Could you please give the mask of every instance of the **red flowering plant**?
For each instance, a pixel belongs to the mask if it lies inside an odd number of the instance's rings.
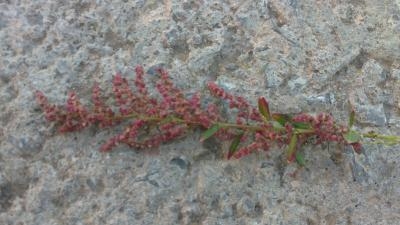
[[[303,145],[312,139],[314,143],[335,142],[345,145],[351,145],[356,153],[361,153],[362,149],[361,142],[363,138],[378,139],[390,144],[400,144],[400,136],[386,136],[371,132],[363,134],[352,129],[355,118],[355,111],[351,110],[348,125],[339,125],[330,114],[324,113],[313,115],[303,113],[293,114],[271,113],[267,100],[263,97],[258,98],[258,107],[251,106],[243,97],[230,94],[213,82],[207,84],[209,94],[217,99],[227,102],[234,116],[230,117],[222,116],[223,106],[218,106],[215,102],[207,103],[202,103],[199,91],[189,97],[173,84],[167,72],[163,68],[156,69],[160,79],[154,84],[160,96],[156,97],[150,95],[146,86],[143,67],[139,66],[135,68],[134,91],[126,79],[118,72],[113,78],[113,102],[111,106],[104,103],[109,99],[103,93],[98,84],[94,84],[92,91],[92,103],[90,107],[83,105],[74,92],[70,92],[64,106],[50,104],[44,94],[40,91],[35,92],[36,100],[43,111],[46,119],[57,124],[60,132],[75,132],[92,125],[100,128],[118,126],[125,126],[124,130],[107,141],[100,147],[100,151],[107,152],[120,144],[125,144],[133,148],[154,148],[163,143],[185,136],[195,129],[199,128],[204,129],[200,141],[203,141],[213,136],[221,141],[230,141],[230,147],[226,151],[226,158],[240,158],[254,152],[266,151],[274,144],[281,146],[287,146],[285,154],[288,162],[297,161],[301,166],[305,163],[300,150]]]

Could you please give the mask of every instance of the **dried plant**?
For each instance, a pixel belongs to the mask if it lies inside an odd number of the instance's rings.
[[[230,147],[226,151],[227,158],[240,158],[254,152],[267,151],[274,144],[281,146],[287,146],[285,154],[288,162],[296,161],[301,165],[305,164],[301,150],[301,146],[310,141],[316,144],[327,142],[335,142],[345,145],[351,145],[356,153],[361,153],[362,149],[361,142],[363,138],[377,139],[389,144],[400,144],[400,136],[386,136],[371,132],[363,134],[352,129],[355,118],[355,111],[351,110],[348,125],[339,125],[329,113],[322,113],[314,115],[302,113],[294,114],[271,113],[268,103],[264,97],[258,98],[258,107],[253,107],[242,97],[230,94],[213,82],[207,84],[209,94],[218,99],[227,102],[232,113],[232,118],[222,115],[223,107],[214,103],[203,103],[199,92],[186,97],[184,93],[173,84],[167,72],[163,68],[156,69],[160,79],[154,84],[160,96],[150,96],[144,78],[145,74],[141,66],[135,67],[134,91],[130,86],[127,79],[118,73],[113,78],[113,104],[107,106],[106,101],[111,98],[104,95],[98,84],[95,84],[92,90],[92,105],[88,107],[83,105],[74,92],[69,92],[65,106],[52,105],[41,91],[35,91],[36,100],[44,112],[46,119],[57,124],[60,132],[75,132],[92,125],[102,128],[116,126],[125,126],[125,129],[104,143],[99,149],[103,152],[109,151],[119,144],[125,144],[133,148],[154,148],[161,144],[184,136],[198,128],[205,130],[201,136],[201,142],[213,136],[221,141],[230,141]]]

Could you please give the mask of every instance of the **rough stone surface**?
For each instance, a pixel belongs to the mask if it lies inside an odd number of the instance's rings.
[[[280,159],[281,149],[271,150],[269,157],[255,155],[236,161],[225,161],[214,153],[225,146],[220,143],[198,143],[198,133],[152,151],[132,151],[123,146],[109,154],[100,154],[97,149],[112,131],[89,129],[76,134],[56,135],[52,126],[45,122],[33,99],[33,89],[41,89],[54,101],[63,102],[67,89],[75,89],[84,99],[90,96],[90,86],[96,81],[104,88],[109,87],[112,75],[117,71],[132,76],[132,66],[143,64],[150,74],[148,79],[158,79],[152,73],[155,65],[164,65],[178,85],[186,90],[203,89],[205,80],[214,80],[236,94],[245,96],[254,103],[257,95],[269,98],[273,111],[290,112],[306,112],[327,111],[346,122],[349,99],[359,113],[356,126],[366,131],[376,129],[383,133],[400,135],[400,1],[355,0],[349,1],[327,0],[188,1],[124,0],[106,1],[79,0],[61,1],[41,0],[33,1],[0,1],[0,224],[10,225],[109,224],[290,224],[391,225],[400,224],[400,147],[387,147],[379,145],[366,145],[363,154],[355,156],[350,149],[332,145],[306,147],[307,167],[299,170],[296,165],[286,165]]]

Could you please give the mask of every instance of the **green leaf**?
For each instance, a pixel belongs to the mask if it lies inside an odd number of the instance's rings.
[[[309,123],[301,122],[292,122],[293,127],[297,129],[302,129],[307,130],[312,128],[310,124]]]
[[[272,123],[271,123],[275,131],[281,131],[286,129],[280,124],[280,123],[276,121],[272,121]]]
[[[348,131],[348,132],[343,135],[345,136],[343,136],[347,143],[351,144],[352,143],[356,143],[361,141],[361,136],[358,132],[352,130]]]
[[[291,138],[286,154],[287,160],[289,163],[292,162],[293,162],[296,150],[297,141],[298,139],[297,140],[297,135],[294,134]]]
[[[276,114],[272,114],[272,118],[276,121],[281,125],[284,126],[286,123],[291,121],[291,116],[288,114],[284,114],[274,113]]]
[[[230,159],[236,151],[244,134],[244,132],[241,133],[235,137],[235,138],[232,142],[229,148],[229,150],[227,158]]]
[[[301,166],[305,166],[306,162],[305,164],[304,154],[298,151],[296,151],[295,158],[296,158],[296,162]]]
[[[260,97],[258,100],[258,105],[259,111],[262,115],[266,121],[270,121],[271,119],[269,107],[268,103],[265,99],[264,97]]]
[[[200,142],[202,142],[207,139],[211,137],[213,135],[221,128],[219,124],[214,124],[201,135]]]

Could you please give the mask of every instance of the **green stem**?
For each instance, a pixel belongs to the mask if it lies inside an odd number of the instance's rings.
[[[201,126],[201,123],[199,122],[188,120],[182,119],[178,117],[174,116],[170,116],[165,118],[155,117],[141,115],[134,113],[132,113],[128,115],[119,115],[114,117],[113,120],[118,120],[134,118],[148,122],[164,122],[162,123],[170,122],[174,122],[184,124],[188,124]],[[245,131],[261,131],[266,128],[262,126],[252,125],[238,124],[226,122],[222,122],[214,121],[214,124],[218,124],[220,127],[227,128],[234,128],[239,129]],[[312,129],[295,129],[295,133],[300,134],[308,134],[316,132]],[[269,121],[270,125],[272,126],[275,131],[285,131],[285,128],[283,126],[279,126],[272,121]]]
[[[181,124],[186,124],[190,125],[201,126],[200,122],[182,119],[178,117],[174,116],[169,116],[165,118],[155,117],[141,115],[134,113],[127,115],[119,115],[112,118],[115,120],[120,120],[125,119],[134,118],[148,122],[160,122],[164,123],[173,122]],[[400,136],[388,135],[381,135],[374,132],[370,132],[368,133],[360,134],[363,138],[376,139],[381,141],[386,144],[400,144]],[[266,128],[262,126],[252,125],[238,124],[226,122],[220,122],[216,121],[213,123],[218,125],[223,128],[234,128],[239,129],[245,131],[261,131]],[[312,134],[316,131],[313,129],[307,129],[295,128],[294,131],[295,134]],[[283,126],[279,126],[274,123],[274,121],[268,121],[274,130],[279,131],[285,131],[285,128]]]
[[[188,124],[197,125],[201,125],[201,123],[199,122],[188,120],[182,119],[178,117],[172,116],[170,116],[165,118],[146,116],[141,115],[134,113],[132,113],[128,115],[120,115],[113,117],[113,120],[129,119],[134,118],[141,120],[147,121],[162,122],[160,121],[171,122],[184,123]],[[262,127],[260,126],[245,125],[229,123],[219,122],[215,121],[214,123],[220,125],[221,127],[225,127],[229,128],[229,127],[233,128],[237,128],[245,130],[262,130]]]
[[[362,134],[361,133],[362,137],[366,138],[379,140],[383,142],[385,144],[391,145],[400,144],[400,136],[390,135],[381,135],[374,132],[371,132]]]

